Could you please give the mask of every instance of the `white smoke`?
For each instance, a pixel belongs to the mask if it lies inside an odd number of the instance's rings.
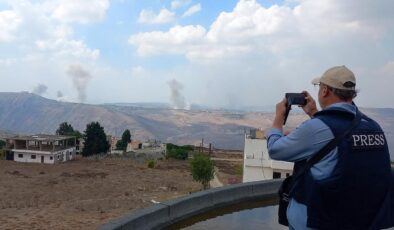
[[[73,84],[78,94],[78,100],[83,103],[86,99],[86,90],[88,83],[89,82],[91,78],[91,74],[87,71],[82,68],[82,66],[75,64],[77,65],[70,65],[67,70],[66,73],[72,78]]]
[[[38,84],[33,90],[32,93],[38,95],[42,96],[45,92],[46,94],[46,92],[48,88],[46,85],[42,84]]]
[[[57,90],[57,101],[63,102],[67,102],[70,101],[68,97],[66,96],[59,90],[58,92]]]
[[[173,109],[184,109],[188,110],[190,109],[190,105],[186,102],[185,98],[182,94],[181,92],[183,88],[183,86],[181,83],[174,79],[172,79],[172,80],[168,82],[168,84],[170,88],[170,99]]]

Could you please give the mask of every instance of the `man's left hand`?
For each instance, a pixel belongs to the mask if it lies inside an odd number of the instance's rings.
[[[285,97],[281,102],[277,103],[276,108],[276,113],[273,125],[273,128],[277,128],[282,130],[283,126],[284,119],[287,106],[287,100]]]

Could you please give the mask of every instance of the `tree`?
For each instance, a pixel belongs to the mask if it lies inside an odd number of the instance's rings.
[[[123,141],[122,140],[118,140],[116,143],[116,150],[121,150],[125,151]]]
[[[100,122],[91,122],[91,123],[87,125],[86,129],[84,132],[84,141],[85,139],[84,147],[82,151],[82,155],[84,156],[88,156],[97,154],[102,153],[107,153],[110,147],[110,145],[107,140],[106,133],[105,135],[104,128],[98,123]]]
[[[208,156],[201,154],[195,154],[191,162],[190,161],[191,172],[193,179],[198,182],[202,183],[204,189],[210,188],[209,187],[209,181],[213,179],[214,177],[214,168],[213,163]]]
[[[74,130],[72,126],[66,122],[64,122],[60,124],[58,129],[56,130],[56,134],[59,135],[69,135],[70,133],[74,133]]]
[[[128,143],[132,142],[131,141],[131,134],[129,130],[127,129],[123,132],[121,140],[119,140],[116,144],[116,148],[117,150],[121,150],[126,151]]]
[[[166,148],[167,156],[168,158],[172,158],[184,160],[188,158],[189,151],[190,152],[194,150],[194,147],[189,145],[179,146],[171,143],[167,143]]]
[[[0,149],[2,149],[6,144],[6,142],[2,140],[0,140]]]
[[[78,130],[74,130],[74,129],[71,124],[66,123],[68,122],[64,122],[60,124],[58,129],[56,131],[56,135],[63,135],[70,136],[74,136],[78,139],[82,137],[82,135]]]

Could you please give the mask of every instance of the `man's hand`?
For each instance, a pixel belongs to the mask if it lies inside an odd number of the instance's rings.
[[[275,128],[282,130],[283,128],[283,124],[286,110],[287,100],[285,97],[283,100],[276,105],[276,113],[274,121],[272,127]]]
[[[307,102],[306,105],[302,106],[300,106],[309,117],[313,117],[314,114],[318,111],[315,100],[312,97],[307,91],[303,91],[302,93],[306,96],[305,98]]]

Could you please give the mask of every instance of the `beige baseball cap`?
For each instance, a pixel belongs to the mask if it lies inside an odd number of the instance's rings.
[[[329,69],[319,78],[313,79],[312,84],[316,85],[320,83],[322,83],[329,86],[337,89],[348,90],[355,90],[356,83],[356,79],[354,73],[345,66],[343,65],[341,66],[336,66]]]

